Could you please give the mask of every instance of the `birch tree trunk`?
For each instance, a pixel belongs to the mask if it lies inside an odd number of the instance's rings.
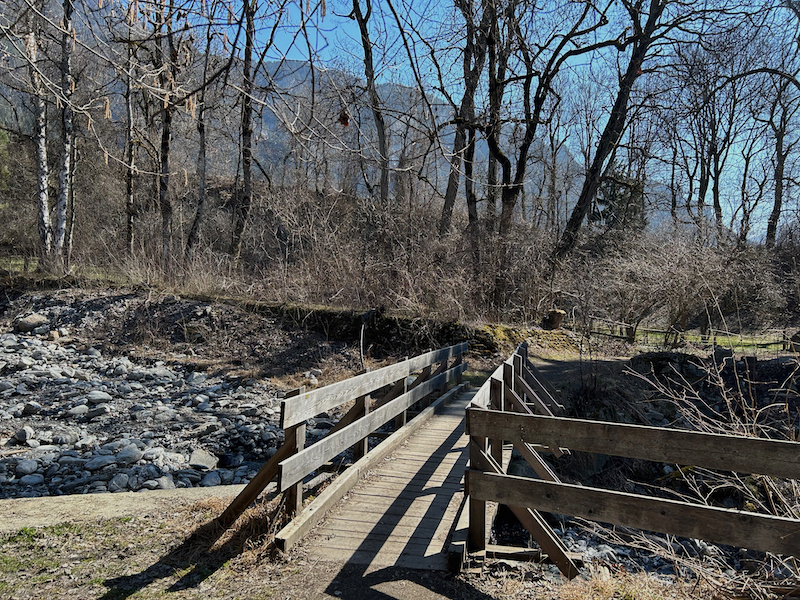
[[[73,39],[72,19],[73,9],[72,0],[64,0],[62,5],[63,13],[60,68],[61,72],[62,117],[61,152],[59,163],[59,174],[55,216],[55,225],[53,239],[53,253],[58,263],[58,267],[63,270],[65,263],[65,244],[67,233],[67,212],[70,196],[73,120],[72,102],[73,82],[71,62]]]
[[[26,46],[28,57],[28,65],[35,107],[35,117],[34,140],[36,151],[37,207],[37,220],[40,245],[40,257],[45,260],[49,260],[52,252],[53,236],[52,225],[50,217],[49,196],[48,187],[49,173],[47,151],[47,110],[44,88],[38,70],[37,62],[38,58],[38,40],[36,34],[32,31],[27,35]]]
[[[133,92],[132,88],[133,82],[133,58],[134,54],[131,40],[129,40],[127,50],[125,103],[126,107],[126,222],[126,249],[129,256],[133,254],[134,246],[134,228],[135,214],[134,191],[135,158]],[[132,28],[129,28],[129,36],[132,32]]]

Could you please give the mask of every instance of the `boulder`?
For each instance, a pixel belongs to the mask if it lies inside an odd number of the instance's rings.
[[[21,332],[26,333],[31,332],[40,327],[45,326],[49,326],[50,320],[40,313],[33,313],[19,319],[15,324],[16,329]]]
[[[189,462],[189,466],[196,469],[212,470],[217,466],[218,458],[212,454],[202,449],[197,449],[192,452]]]

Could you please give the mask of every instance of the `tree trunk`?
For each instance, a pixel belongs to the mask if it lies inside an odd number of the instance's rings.
[[[162,220],[161,232],[162,242],[162,254],[163,264],[167,269],[171,258],[172,232],[172,217],[173,211],[169,194],[170,168],[170,150],[172,115],[172,107],[166,107],[162,113],[162,126],[160,152],[159,197],[159,204]]]
[[[132,81],[133,77],[133,48],[132,43],[129,39],[127,51],[125,100],[126,110],[126,208],[125,212],[126,218],[126,250],[129,256],[133,255],[134,245],[134,224],[135,214],[134,191],[135,157],[134,134],[134,117]],[[130,36],[133,28],[129,28]]]
[[[486,9],[478,29],[472,21],[472,1],[461,0],[456,3],[466,21],[466,36],[463,57],[463,68],[465,88],[459,109],[449,175],[439,227],[440,237],[446,234],[451,226],[452,216],[460,180],[460,174],[462,155],[466,147],[466,130],[470,128],[470,139],[474,158],[474,145],[475,95],[486,58],[488,38],[487,34],[493,12]]]
[[[253,107],[252,97],[253,87],[252,59],[255,36],[255,22],[256,0],[245,0],[244,7],[246,26],[245,44],[243,60],[242,127],[242,167],[243,193],[237,198],[232,248],[233,257],[239,258],[241,253],[242,239],[252,203],[252,145],[253,127],[252,123]]]
[[[362,13],[359,0],[353,0],[353,10],[350,17],[355,19],[359,26],[364,56],[365,76],[369,103],[376,129],[379,156],[380,180],[380,199],[383,206],[388,202],[389,192],[389,169],[388,146],[385,123],[379,96],[376,89],[372,45],[368,29],[368,22],[371,15],[371,0],[366,1],[367,10],[366,15]]]
[[[160,69],[160,86],[164,97],[161,115],[160,167],[158,180],[159,196],[159,204],[162,220],[161,228],[162,256],[162,262],[165,270],[170,271],[172,256],[173,210],[169,193],[170,171],[171,132],[174,107],[172,95],[175,83],[176,66],[173,52],[174,44],[172,27],[173,9],[172,0],[170,0],[165,14],[163,3],[157,12],[158,16],[156,25],[161,37],[156,46],[156,67]]]
[[[59,182],[56,203],[54,237],[54,253],[61,269],[63,270],[67,223],[67,210],[70,194],[72,147],[72,119],[73,115],[71,101],[72,97],[73,81],[71,69],[72,40],[72,19],[73,7],[72,0],[63,0],[63,27],[61,45],[61,100],[63,103],[62,114],[61,151],[59,167]]]
[[[36,149],[36,163],[38,230],[40,241],[40,258],[46,261],[50,258],[52,251],[53,233],[50,215],[48,181],[49,175],[47,152],[47,107],[44,95],[44,90],[38,70],[38,41],[35,33],[31,31],[28,35],[27,48],[29,70],[35,104],[35,120],[34,141]]]
[[[577,202],[573,210],[554,253],[556,258],[563,258],[574,249],[577,242],[577,235],[587,215],[598,190],[606,161],[615,149],[620,140],[625,127],[628,111],[628,103],[634,83],[642,73],[642,66],[653,39],[653,35],[667,2],[663,0],[653,0],[650,4],[650,9],[645,26],[640,32],[638,39],[634,42],[627,68],[620,80],[620,86],[608,120],[602,134],[594,157],[585,179]]]
[[[472,251],[473,270],[476,275],[480,274],[481,248],[480,229],[479,224],[477,206],[477,197],[474,190],[474,181],[473,176],[475,148],[476,147],[474,130],[470,130],[469,137],[464,159],[465,190],[468,212],[468,234]]]
[[[462,157],[466,146],[466,128],[464,123],[459,119],[457,124],[450,165],[450,169],[438,231],[440,237],[444,236],[449,231],[451,224],[453,211],[460,181]]]
[[[766,248],[770,249],[775,247],[777,234],[777,229],[782,209],[784,189],[785,166],[787,154],[784,150],[785,127],[778,127],[775,131],[775,154],[774,183],[774,195],[773,206],[768,219],[765,243]],[[780,123],[783,125],[783,118]]]

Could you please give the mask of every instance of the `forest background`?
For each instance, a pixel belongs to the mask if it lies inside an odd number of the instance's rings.
[[[278,0],[8,0],[0,6],[0,250],[10,270],[19,262],[57,275],[75,273],[204,293],[245,293],[271,301],[312,303],[463,320],[537,323],[553,308],[564,310],[570,322],[585,324],[598,317],[625,325],[629,338],[643,322],[669,331],[787,329],[800,323],[800,81],[799,1],[676,0],[362,0],[322,2]]]

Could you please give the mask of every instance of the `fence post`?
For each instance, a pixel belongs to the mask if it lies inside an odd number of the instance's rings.
[[[355,444],[352,448],[354,462],[366,455],[369,450],[369,438],[367,436]],[[357,416],[356,420],[363,417],[369,412],[370,396],[368,395],[357,397],[354,405],[358,407]]]
[[[503,381],[492,378],[490,380],[490,394],[489,407],[493,410],[504,411],[503,398]],[[502,456],[503,452],[502,440],[496,439],[491,439],[488,441],[489,453],[495,460],[498,464],[502,465]]]
[[[468,547],[472,552],[485,550],[486,544],[486,501],[477,500],[470,494],[469,487],[469,472],[467,472],[467,487],[465,491],[468,495],[469,524],[468,531]],[[479,454],[486,451],[487,442],[487,438],[483,437],[471,436],[469,444],[470,463],[469,470],[477,470],[480,463]],[[469,422],[469,407],[467,410],[467,425]]]
[[[302,511],[303,501],[303,483],[302,480],[287,489],[285,493],[285,509],[288,517],[292,518]],[[289,427],[285,431],[285,443],[292,444],[294,454],[304,449],[306,438],[306,424],[303,423]]]
[[[303,500],[303,482],[301,481],[287,489],[284,496],[285,500],[285,506],[284,510],[289,518],[293,518],[302,510]],[[306,426],[304,422],[290,427],[284,430],[284,444],[292,446],[292,455],[304,449],[306,438]],[[286,397],[294,397],[305,393],[305,385],[286,393]]]
[[[403,410],[402,412],[395,417],[394,424],[394,430],[396,431],[402,427],[407,423],[407,410]],[[402,394],[408,393],[408,385],[407,376],[403,378]]]

